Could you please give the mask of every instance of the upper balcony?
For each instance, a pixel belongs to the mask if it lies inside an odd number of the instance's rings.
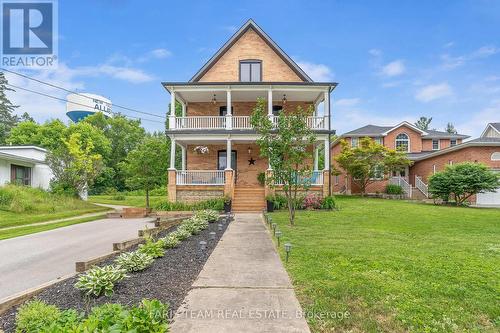
[[[288,110],[293,110],[300,106],[304,109],[310,109],[311,113],[306,120],[309,127],[315,131],[330,132],[330,93],[336,84],[326,83],[316,83],[312,82],[300,83],[243,82],[223,83],[191,82],[187,83],[163,83],[164,87],[171,93],[170,111],[168,117],[168,132],[174,133],[192,133],[198,131],[252,131],[253,129],[250,123],[250,116],[258,98],[266,99],[268,115],[272,122],[276,123],[279,113]],[[181,116],[175,114],[174,103],[179,102],[182,106]]]

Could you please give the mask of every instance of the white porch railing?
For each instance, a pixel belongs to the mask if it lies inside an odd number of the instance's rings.
[[[252,127],[250,123],[250,117],[248,116],[232,116],[232,128],[235,129],[251,129]]]
[[[175,117],[175,126],[170,126],[170,130],[194,129],[196,130],[217,129],[252,129],[250,121],[250,116],[233,116],[229,117],[223,116],[199,116]],[[306,119],[307,126],[314,130],[328,130],[328,117],[317,117],[311,116]],[[277,121],[277,116],[272,116],[271,119],[275,124]],[[233,120],[230,122],[226,120],[228,118]]]
[[[420,176],[415,176],[415,187],[421,191],[425,196],[427,198],[429,197],[428,190],[428,185],[424,183]]]
[[[179,185],[224,185],[225,181],[225,174],[224,170],[177,170],[176,173],[176,184]]]
[[[226,129],[226,117],[216,116],[194,116],[192,117],[175,117],[175,128],[178,129]]]
[[[301,183],[313,185],[323,185],[324,181],[323,177],[323,171],[312,171],[311,176],[299,176],[298,179],[298,183]],[[275,184],[278,185],[283,185],[283,181],[276,181]]]
[[[389,179],[389,183],[395,185],[401,186],[407,197],[410,198],[412,197],[412,186],[402,177],[393,177]]]

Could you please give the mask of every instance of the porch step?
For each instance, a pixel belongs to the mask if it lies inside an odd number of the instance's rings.
[[[232,205],[232,210],[235,212],[253,212],[262,211],[266,206],[265,198],[264,196],[265,192],[264,188],[258,187],[236,187],[234,193],[234,197]]]

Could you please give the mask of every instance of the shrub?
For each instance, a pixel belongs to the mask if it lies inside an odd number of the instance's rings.
[[[133,308],[129,311],[127,316],[123,319],[121,331],[124,332],[166,332],[167,328],[166,321],[167,323],[167,306],[157,300],[143,300],[140,306]]]
[[[181,226],[181,230],[183,228],[187,230],[192,234],[197,234],[208,227],[209,222],[205,219],[194,216],[190,218],[185,220]]]
[[[174,235],[172,233],[168,235],[165,237],[160,239],[163,241],[164,247],[165,248],[173,248],[177,246],[181,241]]]
[[[401,186],[394,184],[387,184],[385,192],[388,194],[395,195],[399,195],[404,194],[403,188]]]
[[[219,215],[218,211],[210,209],[204,209],[206,210],[197,211],[194,216],[197,218],[200,218],[205,220],[209,222],[214,222],[218,220],[219,216]]]
[[[121,304],[116,304],[108,303],[93,308],[87,318],[82,323],[81,328],[86,330],[83,332],[108,332],[109,328],[119,323],[123,320],[123,315],[126,310],[125,310]]]
[[[486,165],[477,163],[466,162],[447,166],[445,170],[432,175],[429,179],[429,192],[434,197],[442,198],[446,202],[451,198],[455,201],[456,205],[463,205],[467,199],[476,194],[493,191],[500,186],[500,175],[490,170]]]
[[[323,202],[321,208],[323,209],[332,210],[336,208],[336,204],[335,200],[333,196],[327,196],[323,198]]]
[[[138,251],[141,253],[147,254],[153,258],[163,257],[164,255],[164,243],[161,241],[154,242],[152,238],[147,238],[145,243],[140,245]]]
[[[148,267],[153,263],[154,259],[153,257],[145,253],[142,253],[138,251],[133,251],[135,252],[121,253],[115,261],[118,266],[124,269],[128,272],[134,272],[143,270]]]
[[[277,210],[283,209],[287,207],[287,200],[285,196],[277,194],[273,195],[275,196],[269,196],[265,199],[272,202],[273,204],[274,209]]]
[[[302,207],[305,209],[317,209],[321,208],[323,201],[321,197],[316,194],[312,193],[308,193],[304,198],[302,203]]]
[[[264,172],[260,172],[257,177],[257,179],[260,185],[263,186],[265,185],[266,176]]]
[[[48,327],[59,319],[61,315],[61,311],[56,307],[52,305],[48,305],[42,301],[38,300],[33,300],[21,306],[16,316],[16,332],[39,332]]]
[[[207,209],[212,209],[218,211],[224,210],[224,198],[218,198],[216,199],[212,199],[198,202],[194,203],[174,202],[161,202],[154,206],[155,211],[187,211]]]
[[[114,284],[126,277],[126,273],[125,269],[116,266],[108,265],[110,266],[98,267],[94,267],[79,277],[75,287],[83,292],[87,295],[99,296],[103,294],[110,297],[113,293]]]

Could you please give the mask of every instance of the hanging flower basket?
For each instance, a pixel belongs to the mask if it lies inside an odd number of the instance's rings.
[[[193,149],[194,151],[195,152],[199,154],[208,154],[209,152],[209,148],[205,146],[197,146]]]

